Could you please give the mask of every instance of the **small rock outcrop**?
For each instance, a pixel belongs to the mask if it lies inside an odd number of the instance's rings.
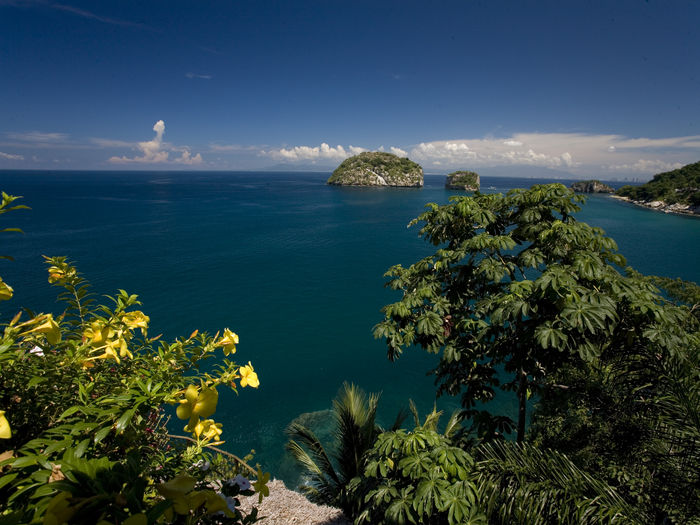
[[[583,193],[614,193],[614,189],[598,180],[588,180],[576,182],[571,185],[571,189],[576,192]]]
[[[478,174],[471,171],[464,170],[453,172],[447,175],[445,186],[446,188],[451,189],[463,190],[472,192],[479,191],[480,187],[480,178]]]
[[[326,184],[337,185],[362,186],[423,187],[423,170],[420,165],[406,158],[401,158],[393,154],[382,152],[364,152],[347,159],[341,163],[328,180]]]

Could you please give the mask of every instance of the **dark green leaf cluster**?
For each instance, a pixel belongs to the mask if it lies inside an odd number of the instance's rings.
[[[647,522],[647,517],[626,502],[612,487],[581,470],[566,456],[554,450],[541,449],[525,443],[493,442],[479,447],[474,451],[477,463],[475,478],[483,506],[491,524],[496,525],[518,523],[533,525],[572,523],[604,523],[635,524]]]
[[[388,286],[403,293],[400,300],[383,308],[385,319],[374,328],[375,337],[386,339],[389,359],[397,359],[406,348],[416,345],[441,356],[435,372],[441,393],[461,394],[463,406],[484,438],[512,430],[516,425],[507,415],[493,417],[477,409],[477,404],[493,399],[496,387],[517,392],[520,409],[517,421],[519,439],[524,435],[526,399],[542,387],[546,376],[569,362],[581,360],[592,362],[609,353],[623,353],[630,347],[652,338],[659,347],[671,352],[685,338],[673,315],[662,309],[663,300],[650,284],[621,275],[618,268],[626,263],[613,241],[600,230],[572,218],[582,198],[558,183],[511,191],[506,195],[479,195],[453,198],[448,206],[428,205],[428,210],[411,224],[422,223],[420,235],[437,247],[435,253],[406,268],[397,265],[388,271]]]
[[[485,515],[480,512],[477,489],[474,480],[474,461],[468,453],[452,444],[448,436],[439,434],[434,428],[421,426],[410,432],[400,430],[381,434],[373,448],[368,453],[367,463],[362,480],[357,480],[353,489],[362,499],[362,509],[355,523],[376,525],[409,523],[430,525],[445,524],[486,524]]]
[[[675,352],[661,352],[653,341],[668,335],[662,330],[647,330],[648,343],[632,346],[626,354],[608,355],[594,366],[570,365],[563,367],[549,378],[549,388],[544,389],[533,416],[530,437],[534,444],[566,453],[580,467],[589,472],[596,472],[609,483],[615,485],[623,496],[652,518],[654,522],[688,523],[700,516],[700,337],[697,319],[689,314],[688,308],[665,305],[665,315],[673,311],[678,324],[688,334]]]
[[[621,196],[640,201],[662,201],[668,204],[680,203],[696,206],[700,205],[700,161],[672,171],[655,175],[652,180],[640,186],[624,186],[615,192]]]

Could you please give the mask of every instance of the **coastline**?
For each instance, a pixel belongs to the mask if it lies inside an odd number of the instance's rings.
[[[652,202],[638,201],[634,200],[627,197],[611,194],[611,198],[623,201],[651,210],[666,213],[700,218],[700,208],[683,207],[677,204],[669,205],[662,201],[650,201]]]

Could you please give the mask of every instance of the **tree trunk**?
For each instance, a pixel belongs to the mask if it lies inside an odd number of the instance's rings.
[[[518,393],[519,403],[518,421],[517,430],[517,442],[520,443],[524,440],[526,421],[527,399],[527,374],[522,368],[520,372]]]

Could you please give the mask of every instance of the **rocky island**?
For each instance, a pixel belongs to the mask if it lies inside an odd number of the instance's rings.
[[[571,185],[571,189],[576,192],[583,193],[614,193],[614,189],[608,185],[594,179],[595,180],[589,180],[576,182]]]
[[[472,192],[479,191],[480,187],[480,178],[478,174],[471,171],[464,170],[453,172],[447,175],[445,187],[449,189],[454,189],[470,191]]]
[[[617,191],[615,197],[643,206],[668,213],[677,213],[689,215],[700,215],[700,162],[681,167],[676,170],[655,175],[651,181],[639,186],[625,185]]]
[[[406,158],[401,158],[393,154],[382,152],[364,152],[343,161],[328,179],[327,184],[336,185],[363,186],[423,187],[423,170],[420,165]]]

